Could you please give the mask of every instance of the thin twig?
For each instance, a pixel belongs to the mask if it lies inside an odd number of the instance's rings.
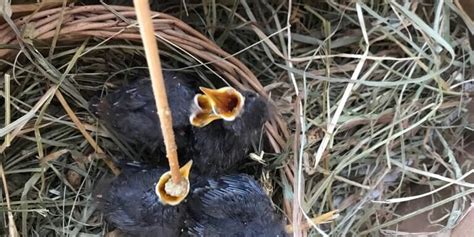
[[[57,86],[54,86],[49,89],[44,94],[32,108],[24,115],[20,118],[11,123],[7,126],[3,128],[0,128],[0,137],[9,133],[10,135],[10,141],[12,141],[21,131],[28,121],[34,117],[36,112],[39,110],[50,97],[51,96],[53,96],[55,89],[56,91]],[[3,143],[1,147],[0,145],[0,153],[3,153],[7,147]]]
[[[369,42],[368,37],[366,32],[365,23],[363,20],[360,5],[357,4],[356,7],[357,7],[359,20],[362,30],[363,36],[364,41],[367,45],[363,55],[364,56],[358,63],[355,70],[351,77],[351,82],[347,85],[341,98],[338,104],[338,106],[333,116],[331,122],[327,126],[326,133],[315,155],[315,162],[312,168],[315,170],[325,151],[333,135],[343,110],[350,95],[351,95],[353,86],[356,84],[353,82],[358,80],[361,71],[366,61],[366,57],[369,52]]]
[[[338,210],[335,210],[328,212],[316,217],[311,218],[306,221],[306,223],[304,223],[300,226],[297,228],[300,230],[304,230],[310,228],[313,224],[317,224],[317,225],[331,222],[332,221],[338,217],[339,217]],[[294,231],[294,225],[287,225],[286,227],[286,231],[289,233],[293,233]]]
[[[5,100],[5,127],[9,125],[11,122],[11,109],[10,90],[10,75],[8,74],[4,74],[4,86]],[[10,146],[10,133],[7,133],[5,136],[3,146],[8,147]]]
[[[97,144],[93,138],[86,130],[84,126],[72,110],[63,96],[59,90],[56,90],[55,94],[58,99],[66,112],[71,119],[84,137],[95,150],[96,152],[100,154],[104,154],[104,152]],[[111,160],[107,157],[106,158],[105,156],[104,161],[114,174],[115,175],[119,175],[120,171]]]
[[[12,213],[11,210],[10,200],[9,195],[8,188],[7,184],[4,170],[3,165],[4,164],[0,162],[0,172],[2,180],[5,197],[7,205],[8,213],[8,227],[10,236],[14,237],[18,237],[19,235],[16,227],[14,218]]]

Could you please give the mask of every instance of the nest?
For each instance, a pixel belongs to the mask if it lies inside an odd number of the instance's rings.
[[[81,133],[68,129],[65,133],[72,137],[70,141],[79,139],[84,136],[86,143],[79,142],[79,147],[71,148],[73,141],[62,147],[51,144],[40,145],[38,160],[29,162],[39,163],[41,167],[53,167],[59,163],[63,164],[58,177],[63,173],[67,185],[78,195],[84,190],[90,191],[93,184],[80,176],[85,175],[78,170],[92,159],[104,159],[109,162],[106,155],[108,143],[100,147],[96,139],[92,139],[91,132],[109,137],[94,124],[87,112],[87,99],[96,92],[104,89],[104,83],[121,72],[120,67],[127,68],[128,66],[115,61],[115,55],[140,69],[138,65],[145,65],[144,52],[138,42],[141,40],[134,7],[92,5],[90,6],[71,6],[48,9],[13,18],[11,22],[6,22],[0,26],[0,44],[10,46],[0,50],[0,56],[7,63],[2,66],[12,77],[8,81],[14,85],[18,83],[24,86],[13,87],[10,93],[17,99],[10,104],[17,108],[17,101],[28,100],[37,104],[31,109],[32,115],[20,117],[21,124],[10,123],[1,132],[8,141],[2,148],[10,154],[27,150],[34,151],[33,143],[19,145],[19,141],[7,144],[16,137],[24,138],[24,134],[33,130],[37,131],[37,139],[55,140],[60,142],[59,133],[44,131],[53,129],[56,125],[51,118],[65,119],[69,125],[76,126]],[[237,88],[252,90],[269,99],[269,97],[257,78],[244,64],[188,25],[176,18],[165,13],[153,12],[154,29],[164,58],[171,58],[178,61],[183,70],[208,71],[208,82],[212,84],[223,82]],[[285,144],[282,130],[286,129],[283,120],[275,113],[275,117],[266,126],[266,136],[275,151],[280,151]],[[94,59],[104,64],[94,64],[91,69],[88,61],[98,54],[106,54],[107,49],[114,52],[102,59],[112,61],[105,62],[98,58]],[[105,81],[104,73],[86,78],[80,73],[99,72],[103,70],[114,74]],[[30,98],[19,96],[26,86],[39,96]],[[23,221],[22,232],[29,233],[30,227]],[[51,112],[62,107],[66,110],[67,114]],[[12,120],[18,119],[17,113],[5,115]],[[30,191],[27,195],[41,196],[42,192]],[[30,77],[33,70],[45,74]],[[10,169],[16,165],[15,161],[7,165],[6,169]],[[31,216],[27,214],[21,218],[25,221]],[[64,62],[72,67],[59,67]],[[178,64],[164,62],[171,67]],[[108,68],[112,63],[116,67],[112,69]],[[49,225],[39,220],[40,225]],[[20,48],[24,54],[18,54]],[[39,111],[40,116],[33,115]],[[94,150],[88,149],[89,144]],[[75,72],[70,72],[73,67]],[[59,99],[61,106],[57,103]]]
[[[468,208],[465,202],[473,192],[473,184],[465,176],[472,171],[472,155],[465,150],[472,141],[472,101],[473,88],[472,77],[472,23],[457,2],[442,5],[414,2],[401,5],[396,1],[372,1],[366,4],[359,1],[298,1],[289,6],[283,1],[186,1],[190,16],[184,18],[192,27],[167,14],[155,13],[154,21],[163,65],[168,68],[199,74],[200,78],[212,84],[229,83],[235,87],[251,89],[272,99],[283,119],[276,117],[266,125],[266,136],[275,154],[266,153],[262,161],[266,163],[260,179],[278,207],[293,227],[304,226],[307,217],[317,216],[335,209],[340,210],[340,217],[331,223],[317,226],[323,231],[334,236],[348,236],[437,231],[451,228],[460,221],[460,214]],[[146,71],[144,57],[133,8],[101,5],[45,9],[34,12],[14,11],[12,21],[0,25],[0,68],[9,75],[10,89],[4,88],[11,96],[11,101],[5,101],[7,127],[0,129],[0,136],[9,135],[1,148],[4,158],[0,172],[5,171],[8,189],[0,194],[6,201],[2,208],[12,210],[19,231],[26,235],[98,233],[104,230],[103,223],[94,212],[90,194],[96,179],[109,171],[100,159],[118,147],[122,151],[129,151],[101,128],[87,110],[87,99],[105,90],[112,90],[136,71]],[[434,230],[406,227],[414,219],[441,227]],[[320,232],[315,227],[295,231],[317,236]],[[182,5],[174,3],[166,6],[169,12],[180,12]],[[292,57],[286,56],[289,47]]]

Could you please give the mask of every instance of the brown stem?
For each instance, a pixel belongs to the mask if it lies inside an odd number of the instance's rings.
[[[3,185],[3,189],[5,193],[5,197],[7,205],[8,217],[8,227],[10,236],[16,237],[20,237],[19,236],[15,222],[14,217],[11,210],[12,210],[10,202],[10,200],[6,177],[5,178],[5,173],[3,167],[3,163],[0,163],[0,176],[2,180]]]
[[[306,221],[297,228],[300,230],[305,230],[311,227],[313,223],[317,225],[318,225],[329,222],[333,220],[338,217],[339,217],[338,210],[334,210],[329,212],[328,212],[316,217],[314,217],[308,220],[304,220]],[[287,233],[294,233],[294,225],[290,225],[292,224],[288,225],[287,224],[286,229]]]
[[[177,151],[174,134],[172,127],[172,121],[171,112],[168,103],[167,96],[160,63],[157,41],[155,40],[154,30],[151,13],[149,6],[148,0],[134,0],[134,4],[143,44],[144,46],[147,62],[150,73],[155,100],[159,117],[168,159],[173,183],[178,184],[181,180],[181,175],[179,171],[179,165],[177,157]]]
[[[96,142],[90,134],[86,131],[85,127],[73,111],[60,91],[57,89],[55,93],[56,96],[60,102],[66,112],[70,118],[84,137],[94,149],[97,153],[101,154],[105,154],[103,150],[98,146]],[[120,171],[113,162],[110,158],[106,157],[105,156],[104,161],[114,174],[115,176],[119,175]]]

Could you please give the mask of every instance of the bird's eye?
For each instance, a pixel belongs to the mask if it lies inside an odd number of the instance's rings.
[[[256,98],[257,96],[257,94],[253,93],[249,93],[248,98]]]

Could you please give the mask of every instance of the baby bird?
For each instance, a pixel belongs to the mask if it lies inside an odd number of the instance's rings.
[[[268,102],[263,98],[255,93],[250,91],[245,91],[241,93],[244,100],[244,104],[239,112],[232,115],[236,117],[231,120],[222,119],[213,121],[205,127],[199,127],[193,126],[192,130],[193,132],[192,144],[194,157],[193,164],[200,171],[204,169],[206,175],[216,176],[235,168],[245,160],[247,154],[251,151],[252,145],[256,143],[260,137],[264,123],[268,120],[269,116]],[[213,92],[207,92],[208,94]]]
[[[103,214],[107,222],[130,236],[148,237],[155,236],[244,236],[248,237],[273,236],[287,236],[280,218],[274,211],[270,200],[258,183],[248,175],[242,174],[229,175],[213,178],[192,174],[191,180],[191,191],[186,200],[176,206],[162,205],[155,190],[157,182],[161,176],[167,169],[160,167],[154,168],[139,163],[139,166],[122,165],[122,173],[110,182],[103,182],[96,187],[95,196],[99,209]],[[183,176],[188,177],[190,173],[190,166],[186,165],[181,169]]]
[[[254,237],[267,236],[287,236],[282,222],[274,211],[270,200],[263,190],[255,180],[249,176],[244,174],[236,174],[213,178],[203,179],[194,185],[192,192],[188,198],[187,209],[187,216],[185,222],[185,234],[192,236],[236,236]]]
[[[102,123],[121,140],[128,143],[143,152],[152,154],[156,152],[165,152],[164,143],[150,80],[146,78],[136,80],[129,84],[124,86],[100,99],[95,96],[89,103],[89,108],[95,115],[99,117]],[[171,109],[176,142],[178,147],[184,147],[189,143],[187,139],[191,136],[190,132],[191,126],[188,118],[190,111],[196,92],[191,85],[192,79],[183,74],[165,71],[163,73],[170,109]]]
[[[95,190],[95,198],[98,203],[99,209],[103,214],[108,223],[114,226],[130,236],[158,236],[179,236],[184,225],[184,220],[186,212],[186,208],[183,203],[175,206],[162,204],[155,190],[157,182],[163,173],[169,169],[161,167],[154,168],[142,166],[122,165],[122,171],[120,175],[108,182],[103,182],[98,185]],[[187,178],[189,175],[191,163],[184,166],[180,170],[183,176]]]
[[[190,83],[198,81],[184,74],[164,71],[165,83],[173,120],[173,126],[181,165],[190,159],[194,162],[193,169],[205,175],[217,175],[233,170],[244,160],[254,144],[258,139],[263,126],[269,117],[269,108],[267,100],[252,91],[238,91],[230,86],[218,89],[199,88]],[[146,79],[140,79],[133,83],[107,95],[102,100],[96,99],[91,101],[90,108],[108,128],[116,133],[119,137],[133,145],[151,150],[149,160],[160,163],[159,157],[164,157],[164,144],[150,81]]]

